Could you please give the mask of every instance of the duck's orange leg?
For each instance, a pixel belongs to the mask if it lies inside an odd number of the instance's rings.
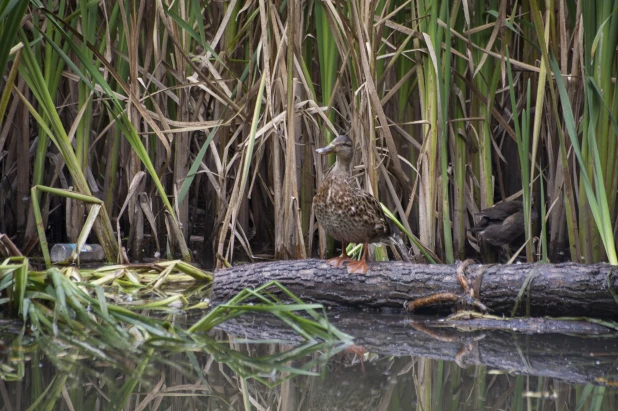
[[[366,262],[367,251],[368,247],[368,243],[364,243],[363,252],[361,259],[357,261],[350,262],[347,267],[348,273],[361,274],[365,274],[368,269]]]
[[[334,267],[340,267],[347,262],[352,261],[354,261],[347,254],[347,243],[342,243],[342,252],[341,256],[335,257],[327,260],[328,264]]]

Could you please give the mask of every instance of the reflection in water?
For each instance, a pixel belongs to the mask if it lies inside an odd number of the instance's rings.
[[[546,363],[536,356],[538,342],[528,336],[511,335],[518,343],[514,349],[508,348],[504,332],[495,338],[490,334],[466,339],[466,343],[442,336],[425,340],[401,317],[373,316],[356,313],[366,323],[363,337],[359,339],[368,351],[356,346],[296,345],[290,337],[287,343],[251,343],[256,337],[286,339],[282,329],[271,328],[265,321],[253,319],[229,325],[237,330],[233,336],[221,330],[211,332],[212,343],[181,347],[176,346],[144,347],[140,356],[128,356],[120,350],[80,346],[79,342],[50,337],[33,340],[13,341],[10,335],[4,335],[0,361],[0,371],[6,381],[0,381],[0,410],[50,409],[99,410],[115,409],[136,410],[232,410],[248,408],[262,410],[535,410],[618,410],[618,392],[610,385],[615,384],[618,364],[615,338],[606,336],[601,339],[580,339],[579,351],[587,354],[582,357],[571,356],[576,349],[572,337],[561,336],[568,355],[555,352]],[[511,370],[501,371],[480,364],[492,364],[493,341],[503,341],[504,353],[497,353],[513,365]],[[457,348],[476,344],[468,355],[475,361],[446,361],[449,344],[453,346],[451,358],[456,359]],[[603,372],[589,375],[589,384],[571,384],[556,376],[560,366],[566,379],[579,378],[596,367]],[[421,341],[427,351],[426,356],[416,356],[415,341]],[[336,325],[347,333],[346,321],[332,317]],[[556,336],[548,336],[543,344],[553,347]],[[512,350],[525,368],[517,370]],[[392,331],[382,335],[378,323]],[[388,322],[396,317],[398,326]],[[593,357],[586,347],[594,347]],[[513,375],[527,371],[527,375]]]

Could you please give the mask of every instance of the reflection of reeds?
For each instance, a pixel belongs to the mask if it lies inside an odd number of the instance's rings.
[[[618,189],[616,75],[616,20],[611,2],[559,2],[547,10],[544,3],[416,1],[409,2],[325,1],[295,4],[280,2],[198,2],[185,0],[167,5],[124,1],[105,8],[62,2],[57,7],[37,8],[35,1],[23,27],[14,24],[25,16],[25,2],[12,2],[3,21],[0,67],[7,76],[0,100],[2,181],[1,232],[18,237],[17,246],[29,252],[38,240],[37,224],[55,237],[76,240],[86,215],[80,201],[35,192],[43,224],[34,220],[35,201],[28,201],[30,186],[69,189],[104,201],[93,228],[111,260],[118,257],[114,220],[128,236],[120,239],[132,257],[139,259],[149,236],[165,239],[155,248],[191,258],[186,241],[191,233],[205,238],[204,259],[213,264],[216,252],[228,261],[267,257],[294,258],[334,252],[312,215],[311,198],[326,169],[312,151],[338,134],[351,134],[357,147],[355,172],[360,185],[380,198],[409,232],[417,233],[421,243],[446,263],[470,255],[477,244],[467,231],[476,212],[523,190],[527,216],[532,208],[529,191],[547,200],[541,242],[534,241],[537,231],[526,217],[527,259],[534,259],[546,243],[546,256],[555,262],[565,252],[578,261],[615,260],[615,193]],[[65,205],[68,213],[52,212]]]
[[[571,385],[554,378],[511,375],[479,366],[462,369],[456,363],[412,357],[384,357],[366,354],[362,373],[360,362],[351,353],[332,356],[327,362],[316,363],[312,369],[318,376],[298,375],[273,388],[251,379],[245,379],[234,370],[203,352],[197,352],[192,355],[171,352],[164,356],[145,355],[140,358],[118,359],[114,368],[79,358],[79,350],[69,350],[70,356],[62,355],[67,351],[55,351],[59,344],[50,338],[44,338],[38,346],[28,348],[28,354],[38,363],[27,375],[24,384],[1,382],[4,404],[10,404],[13,409],[24,409],[38,400],[36,409],[55,409],[65,402],[75,409],[85,409],[97,401],[104,409],[123,406],[123,398],[131,409],[168,409],[173,410],[194,409],[243,409],[243,402],[251,404],[252,409],[277,409],[280,404],[286,406],[279,409],[312,410],[332,409],[377,410],[407,409],[456,411],[469,411],[483,409],[499,409],[537,411],[549,410],[566,411],[577,409],[608,411],[615,409],[618,398],[616,390],[608,387],[590,385]],[[251,345],[242,343],[232,336],[218,332],[212,342],[252,361],[290,348],[277,344]],[[49,376],[50,364],[46,361],[51,358],[59,369],[53,378]],[[148,364],[139,378],[133,377],[135,368],[144,363]],[[289,363],[297,366],[312,361],[306,357]]]
[[[287,290],[274,282],[254,290],[245,290],[229,301],[216,307],[200,318],[192,320],[192,325],[185,327],[175,320],[174,312],[181,306],[189,309],[201,306],[188,307],[185,298],[179,294],[152,303],[109,301],[102,285],[114,283],[135,294],[135,289],[143,288],[147,293],[158,289],[160,281],[174,283],[175,277],[211,280],[211,275],[182,262],[167,263],[163,266],[113,267],[86,273],[98,279],[88,283],[83,282],[77,269],[70,267],[63,274],[55,267],[43,273],[28,273],[28,261],[23,258],[15,258],[4,263],[0,272],[6,295],[0,302],[7,314],[13,308],[26,325],[11,344],[10,362],[0,370],[0,379],[21,381],[26,377],[24,351],[33,349],[53,365],[56,375],[47,388],[31,397],[33,409],[53,409],[61,394],[67,396],[66,391],[76,373],[82,378],[99,380],[107,392],[106,397],[115,410],[124,407],[142,383],[146,383],[157,367],[164,365],[181,368],[179,364],[167,363],[161,354],[184,353],[184,372],[203,379],[196,355],[206,353],[219,363],[226,364],[240,379],[258,381],[270,387],[298,375],[318,375],[313,369],[350,345],[350,338],[329,324],[322,306],[317,304],[304,304]],[[247,313],[257,313],[274,316],[293,332],[296,345],[288,350],[255,357],[234,349],[227,342],[217,341],[208,334],[216,325]],[[170,312],[168,318],[161,319],[144,315],[141,310],[165,310]],[[268,292],[273,286],[295,304],[283,304]],[[277,342],[272,338],[259,341],[237,339],[237,343],[257,346]],[[121,386],[103,370],[111,367],[125,377]],[[313,356],[310,361],[295,362]],[[32,367],[38,369],[38,363]]]

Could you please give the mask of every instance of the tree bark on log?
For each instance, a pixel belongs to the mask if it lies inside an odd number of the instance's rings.
[[[310,259],[241,265],[216,272],[213,288],[214,300],[225,301],[244,288],[254,288],[272,281],[277,281],[294,293],[304,301],[314,301],[330,306],[379,309],[390,308],[402,309],[404,303],[438,293],[464,294],[456,274],[458,265],[426,265],[397,262],[371,262],[367,274],[348,274],[345,268],[333,268],[323,260]],[[606,264],[587,265],[571,263],[555,264],[469,265],[465,271],[468,281],[481,302],[495,315],[512,316],[519,292],[523,293],[514,315],[545,316],[582,316],[618,320],[618,303],[614,297],[618,288],[617,267]],[[444,312],[445,304],[424,307],[424,312]]]

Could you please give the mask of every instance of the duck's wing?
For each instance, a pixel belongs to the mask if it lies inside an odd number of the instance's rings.
[[[353,191],[353,199],[350,203],[350,215],[352,219],[365,226],[374,226],[368,236],[368,242],[373,242],[388,237],[392,234],[391,228],[379,202],[373,195],[363,190],[354,188]]]
[[[480,221],[474,226],[468,229],[469,232],[475,233],[483,231],[489,224],[489,219],[485,217],[482,217]]]
[[[514,214],[523,210],[523,206],[522,202],[518,201],[508,201],[510,202],[501,203],[497,204],[492,207],[483,210],[476,215],[483,217],[482,220],[486,219],[489,220],[497,220],[502,221],[506,219],[510,216]],[[487,220],[487,225],[489,222]]]

